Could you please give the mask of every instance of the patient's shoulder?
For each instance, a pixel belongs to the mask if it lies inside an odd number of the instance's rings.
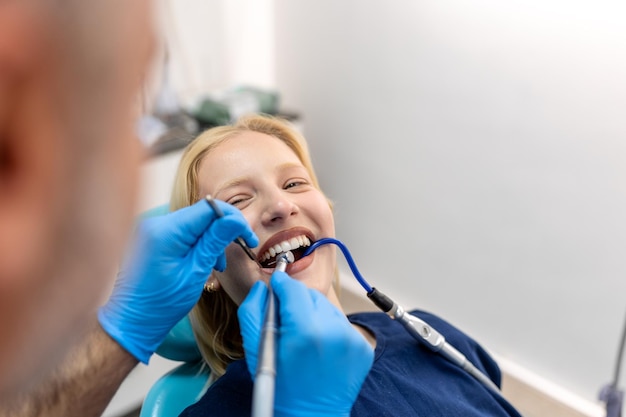
[[[227,369],[225,374],[211,384],[207,391],[200,400],[183,411],[181,417],[229,416],[236,417],[249,417],[251,413],[251,404],[253,383],[249,374],[245,360],[239,360],[230,364]]]

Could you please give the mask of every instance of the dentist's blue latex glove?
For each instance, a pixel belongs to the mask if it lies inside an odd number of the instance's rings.
[[[226,266],[224,249],[240,235],[250,247],[258,246],[258,239],[239,210],[221,201],[215,201],[224,213],[224,218],[218,218],[205,200],[166,215],[147,219],[139,224],[136,236],[135,249],[119,273],[110,299],[98,312],[99,321],[104,330],[123,347],[140,361],[146,363],[174,325],[178,323],[191,309],[199,299],[205,283],[214,268],[222,272]]]
[[[334,306],[317,290],[308,289],[304,284],[290,278],[286,273],[277,271],[272,274],[271,284],[278,301],[279,321],[275,399],[275,417],[349,416],[353,404],[372,365],[374,353],[372,348],[362,335],[350,324],[345,315]],[[259,346],[268,290],[264,282],[257,282],[239,308],[238,314],[248,368],[254,379],[256,371]]]

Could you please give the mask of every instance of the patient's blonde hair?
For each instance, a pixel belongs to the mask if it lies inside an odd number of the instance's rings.
[[[262,115],[250,115],[242,118],[232,125],[215,127],[202,133],[188,145],[182,156],[176,176],[170,206],[172,211],[191,205],[205,196],[199,195],[199,167],[204,157],[221,143],[244,132],[252,131],[270,135],[284,142],[294,152],[308,172],[314,187],[321,189],[314,171],[306,141],[299,132],[286,121],[274,117]],[[222,290],[215,292],[204,291],[200,299],[189,315],[201,353],[211,369],[214,379],[223,375],[228,364],[244,357],[237,314],[238,305]]]

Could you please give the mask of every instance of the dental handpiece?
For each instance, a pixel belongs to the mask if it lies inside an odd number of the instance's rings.
[[[272,289],[271,285],[268,284],[268,296],[264,323],[262,328],[257,367],[253,391],[252,406],[252,417],[273,417],[276,370],[276,341],[278,326],[278,321],[275,296]],[[288,263],[294,262],[294,256],[292,252],[288,251],[277,255],[277,265],[274,271],[279,271],[284,272]]]
[[[445,337],[427,323],[415,316],[407,312],[399,305],[395,303],[392,308],[387,314],[401,323],[410,335],[420,342],[422,342],[432,351],[440,354],[466,371],[494,393],[501,395],[500,390],[497,385],[475,366],[459,351],[446,341]]]

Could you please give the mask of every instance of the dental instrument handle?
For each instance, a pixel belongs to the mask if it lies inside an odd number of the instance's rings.
[[[338,246],[341,250],[354,276],[365,290],[368,298],[381,310],[392,318],[398,320],[415,339],[423,343],[434,352],[438,352],[444,357],[462,368],[493,392],[501,395],[500,391],[496,384],[477,368],[460,352],[445,340],[444,336],[438,332],[425,322],[407,312],[382,292],[373,287],[363,278],[346,246],[339,240],[332,238],[322,238],[315,242],[303,253],[303,257],[309,255],[322,245],[331,244]]]
[[[495,383],[476,367],[459,351],[446,341],[444,336],[434,329],[429,324],[405,311],[402,307],[394,303],[394,305],[388,313],[390,316],[400,322],[411,335],[417,340],[424,343],[428,348],[434,352],[440,353],[444,357],[462,368],[489,389],[501,396],[500,390]]]
[[[266,318],[262,329],[261,338],[261,342],[259,350],[259,357],[253,389],[252,406],[252,417],[272,417],[273,415],[275,388],[276,368],[276,337],[277,333],[275,297],[271,289],[269,290],[266,311]]]
[[[386,313],[392,318],[400,322],[411,335],[417,340],[424,343],[429,349],[440,354],[463,369],[479,381],[489,389],[496,393],[500,394],[500,391],[496,384],[477,368],[459,351],[446,341],[444,336],[434,329],[429,324],[405,311],[406,310],[374,287],[367,295],[382,311]]]
[[[273,417],[276,371],[276,342],[278,322],[277,317],[275,296],[270,285],[268,283],[268,296],[264,322],[261,334],[261,339],[259,351],[259,358],[253,390],[252,405],[252,417]],[[275,270],[284,272],[288,263],[294,262],[294,256],[290,251],[279,255]]]
[[[249,258],[256,263],[259,267],[263,268],[255,255],[249,247],[241,237],[237,237],[234,242],[239,245],[244,251]],[[207,195],[205,198],[208,203],[215,213],[218,218],[224,217],[224,213],[215,202],[211,195]]]

